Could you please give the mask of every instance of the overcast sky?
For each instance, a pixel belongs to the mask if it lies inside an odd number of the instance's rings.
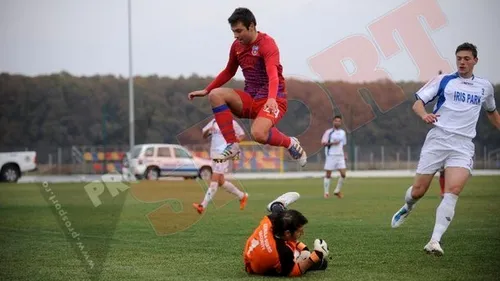
[[[403,4],[421,7],[432,7],[431,2],[438,3],[433,13],[443,13],[444,21],[440,29],[432,30],[425,16],[421,21],[435,48],[434,52],[444,59],[452,71],[456,69],[454,62],[454,52],[457,45],[465,41],[473,42],[478,46],[480,60],[475,73],[496,83],[500,83],[500,15],[500,0],[415,0],[411,1],[397,0],[374,1],[370,0],[255,0],[251,1],[225,0],[204,1],[200,0],[175,1],[169,0],[132,0],[133,71],[135,75],[179,76],[195,73],[205,76],[217,74],[226,64],[230,44],[233,40],[227,18],[237,6],[249,7],[256,15],[258,29],[273,36],[279,45],[285,76],[298,76],[308,79],[321,79],[320,74],[311,67],[310,59],[326,49],[350,37],[363,34],[367,38],[373,40],[373,35],[367,27],[394,13],[404,16],[400,10]],[[75,75],[112,74],[128,76],[128,35],[127,0],[0,0],[0,71],[33,75],[67,71]],[[378,67],[385,70],[393,80],[419,80],[418,63],[406,47],[409,43],[394,35],[402,51],[386,57],[382,56],[378,44]],[[237,77],[242,77],[239,71]]]

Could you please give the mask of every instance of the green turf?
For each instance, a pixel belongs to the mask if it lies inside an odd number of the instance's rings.
[[[443,238],[444,256],[439,258],[427,255],[422,251],[432,232],[436,207],[439,203],[437,182],[433,185],[404,225],[398,229],[390,229],[390,219],[403,203],[403,196],[412,179],[348,179],[345,184],[343,199],[332,198],[325,200],[322,196],[322,179],[250,181],[240,183],[251,194],[245,211],[239,211],[238,203],[221,190],[217,193],[217,200],[201,218],[189,205],[203,197],[203,191],[195,181],[156,184],[143,183],[113,197],[103,195],[101,206],[95,208],[84,191],[82,184],[66,184],[50,185],[81,237],[78,241],[67,237],[67,230],[55,214],[54,209],[40,185],[32,184],[0,185],[0,280],[260,280],[245,274],[242,263],[242,250],[245,240],[265,213],[265,204],[285,191],[298,191],[303,196],[293,207],[304,213],[309,220],[303,241],[310,245],[315,238],[323,238],[328,242],[332,257],[329,268],[324,272],[310,272],[304,278],[310,280],[499,280],[500,268],[500,191],[500,177],[473,177],[458,201],[454,220]],[[169,211],[164,205],[165,199],[175,199],[176,212]],[[79,240],[88,251],[87,261],[77,246]],[[94,269],[89,268],[88,260],[94,261]],[[156,214],[148,219],[147,214]],[[176,188],[169,190],[165,185]]]

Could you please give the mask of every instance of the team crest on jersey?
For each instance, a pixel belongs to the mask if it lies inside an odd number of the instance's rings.
[[[252,45],[252,50],[251,52],[253,56],[257,56],[258,54],[259,47],[258,45],[254,45],[253,47]]]

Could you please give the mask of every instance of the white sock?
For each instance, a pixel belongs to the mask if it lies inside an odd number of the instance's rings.
[[[456,203],[457,203],[458,197],[457,195],[450,193],[445,193],[443,198],[441,202],[436,211],[436,220],[431,240],[440,242],[442,236],[445,232],[449,226],[454,216]]]
[[[212,200],[216,193],[218,188],[218,183],[216,182],[211,182],[209,187],[201,204],[204,207],[202,208],[206,208],[209,202]]]
[[[329,193],[330,184],[330,180],[332,179],[328,178],[325,177],[324,180],[324,193],[327,194]]]
[[[339,193],[341,190],[343,183],[345,179],[346,178],[340,177],[339,177],[336,187],[334,191],[334,193]]]
[[[408,210],[411,210],[415,204],[418,200],[419,199],[414,199],[411,195],[413,186],[410,186],[407,190],[406,194],[405,195],[405,200],[406,204],[405,205]]]
[[[240,200],[241,199],[243,198],[245,194],[241,191],[235,186],[230,182],[229,181],[225,181],[222,186],[226,191],[232,194],[237,196]]]

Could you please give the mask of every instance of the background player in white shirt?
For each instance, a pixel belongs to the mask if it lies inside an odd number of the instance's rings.
[[[344,130],[340,128],[342,124],[342,116],[335,116],[333,122],[333,127],[325,131],[321,139],[322,144],[325,148],[325,162],[324,169],[326,173],[324,180],[324,197],[328,199],[332,170],[338,170],[340,174],[334,193],[338,198],[342,198],[343,196],[341,189],[346,176],[346,165],[347,155],[344,150],[344,148],[347,143],[346,134]]]
[[[442,166],[439,171],[439,178],[440,190],[440,194],[441,200],[444,196],[444,192],[445,180],[445,175],[444,166]],[[438,73],[438,75],[440,75],[444,73],[440,70]]]
[[[496,109],[492,83],[486,80],[473,75],[473,69],[478,61],[476,45],[465,43],[458,46],[455,53],[458,72],[451,74],[437,76],[421,88],[416,94],[417,101],[413,104],[413,110],[424,122],[435,125],[427,134],[421,153],[413,185],[408,188],[405,197],[406,204],[393,216],[391,223],[393,228],[398,227],[405,221],[419,199],[425,195],[435,174],[444,165],[446,178],[445,185],[445,192],[440,204],[437,208],[435,225],[430,242],[423,248],[426,252],[438,255],[444,254],[440,244],[440,240],[453,218],[458,197],[469,177],[473,167],[474,145],[472,141],[476,134],[476,126],[482,106],[486,111],[490,121],[496,128],[500,130],[500,115]],[[427,113],[424,106],[435,99],[437,100],[432,113]]]
[[[213,161],[213,165],[212,167],[213,171],[211,181],[204,198],[200,204],[196,203],[193,203],[193,207],[197,210],[199,214],[202,214],[206,208],[208,204],[216,194],[218,187],[223,187],[228,192],[238,197],[240,201],[240,209],[243,210],[247,202],[248,194],[241,191],[229,181],[225,180],[224,174],[228,172],[229,165],[229,161],[219,162]],[[213,119],[202,129],[203,137],[206,138],[211,137],[210,157],[214,159],[226,148],[227,144],[215,119]],[[245,138],[245,133],[241,126],[233,119],[233,125],[236,135],[240,141]]]

